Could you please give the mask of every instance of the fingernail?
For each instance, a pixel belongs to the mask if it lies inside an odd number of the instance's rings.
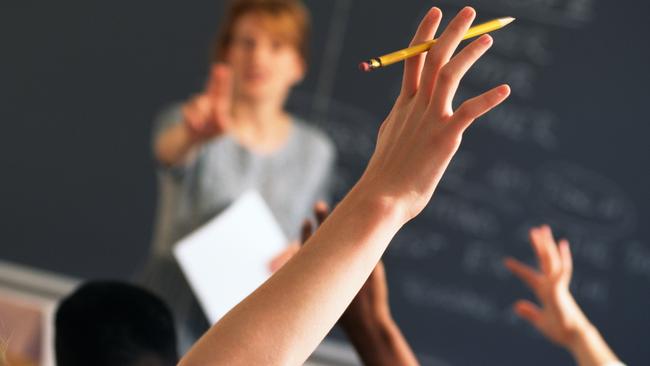
[[[499,95],[501,96],[508,95],[510,92],[510,88],[507,84],[503,84],[505,85],[500,86],[498,90]]]
[[[462,11],[461,15],[465,18],[470,18],[472,17],[474,13],[474,9],[471,7],[465,7]]]
[[[488,35],[484,35],[480,37],[479,41],[483,44],[490,44],[492,41],[492,37]]]

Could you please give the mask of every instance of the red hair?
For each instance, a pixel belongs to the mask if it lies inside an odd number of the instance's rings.
[[[308,11],[300,0],[232,0],[225,19],[213,45],[212,62],[224,62],[227,51],[231,44],[236,23],[243,15],[254,14],[260,16],[266,29],[275,36],[293,46],[298,52],[304,62],[308,62],[309,50],[308,41],[311,30],[310,20]]]

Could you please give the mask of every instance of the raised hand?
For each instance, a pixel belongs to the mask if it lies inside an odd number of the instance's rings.
[[[377,366],[384,365],[398,366],[405,365],[418,365],[417,360],[410,347],[404,338],[399,328],[393,320],[389,306],[388,289],[384,265],[380,260],[360,290],[337,322],[345,332],[365,365],[373,365]],[[330,210],[325,202],[320,201],[315,205],[314,210],[318,226],[322,224],[329,214]],[[302,243],[306,242],[315,230],[310,220],[306,220],[303,225],[302,232]]]
[[[554,343],[565,348],[573,354],[579,365],[603,365],[609,362],[617,362],[616,357],[579,307],[569,289],[573,268],[573,263],[568,240],[560,240],[557,245],[549,226],[544,225],[530,229],[530,241],[537,258],[539,268],[537,270],[513,258],[505,258],[505,265],[510,271],[532,290],[539,302],[539,306],[527,300],[518,300],[514,306],[515,312],[521,317],[527,321],[548,339]]]
[[[339,322],[346,330],[354,328],[355,324],[372,321],[376,322],[383,321],[386,317],[390,317],[390,313],[388,299],[388,291],[383,263],[380,261],[375,268],[362,288],[352,301],[342,316]],[[319,226],[323,223],[329,214],[329,207],[325,202],[319,201],[314,207],[314,212]],[[302,232],[302,243],[306,242],[312,235],[314,228],[310,220],[306,220],[303,225]]]
[[[573,265],[568,241],[562,240],[556,245],[549,226],[543,226],[530,229],[530,241],[538,260],[539,271],[513,258],[507,258],[504,263],[508,269],[531,289],[540,303],[541,307],[527,300],[518,300],[515,304],[515,310],[518,315],[529,322],[550,340],[559,345],[567,347],[575,337],[577,332],[589,323],[575,301],[569,290],[569,286],[572,274]]]
[[[473,121],[505,100],[511,90],[505,84],[466,101],[456,110],[452,110],[452,101],[461,79],[470,68],[492,45],[492,37],[485,35],[474,41],[453,57],[454,52],[475,17],[475,11],[467,6],[458,14],[426,55],[406,60],[401,92],[393,108],[380,128],[376,149],[360,182],[367,191],[403,208],[404,219],[408,221],[419,213],[429,201],[443,173],[460,144],[463,133]],[[435,7],[424,18],[411,44],[419,43],[432,38],[440,22],[441,12]]]

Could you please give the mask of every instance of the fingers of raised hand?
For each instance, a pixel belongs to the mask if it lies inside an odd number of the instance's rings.
[[[518,278],[528,286],[533,292],[537,292],[539,287],[540,280],[539,273],[535,270],[529,266],[513,258],[509,257],[505,259],[504,264],[508,270],[509,270]]]
[[[451,104],[461,79],[478,59],[488,50],[492,43],[492,37],[486,35],[473,42],[452,59],[450,59],[476,16],[476,12],[470,7],[466,7],[454,18],[435,44],[427,54],[423,65],[421,58],[416,57],[408,60],[405,66],[402,93],[398,99],[398,105],[403,105],[400,101],[411,101],[410,97],[415,92],[415,99],[405,110],[412,115],[417,115],[425,111],[425,118],[411,127],[417,129],[419,124],[432,120],[449,122],[455,133],[462,133],[473,121],[505,100],[510,93],[510,88],[506,85],[500,86],[467,101],[454,113],[451,108]],[[438,9],[432,9],[423,20],[412,42],[416,43],[429,34],[439,25],[441,14]]]
[[[461,80],[466,73],[483,54],[489,49],[492,44],[492,38],[488,35],[484,35],[470,44],[466,47],[446,64],[441,68],[438,74],[429,108],[431,108],[436,115],[440,115],[446,113],[452,114],[452,101]]]
[[[404,74],[402,84],[402,93],[409,98],[415,95],[420,81],[420,76],[426,55],[424,53],[406,60],[404,66]],[[422,20],[409,46],[413,46],[424,42],[433,39],[441,20],[442,16],[440,9],[434,7],[430,9]]]
[[[558,245],[559,253],[562,269],[562,274],[568,282],[571,277],[573,268],[573,264],[572,255],[570,249],[569,242],[565,239],[560,240]]]
[[[535,304],[527,300],[518,300],[514,305],[514,309],[516,314],[530,323],[535,327],[540,330],[543,328],[543,315],[541,309]]]
[[[451,128],[452,128],[458,133],[462,133],[478,118],[503,102],[510,95],[510,89],[508,85],[501,85],[490,90],[480,95],[463,102],[453,114],[449,122]]]
[[[555,276],[559,274],[562,268],[562,265],[559,252],[558,247],[553,237],[552,231],[548,225],[542,225],[539,229],[540,240],[546,254],[544,254],[548,257],[549,267],[549,274]]]
[[[434,86],[437,81],[439,70],[448,62],[465,34],[469,28],[475,17],[476,13],[474,9],[470,7],[466,7],[457,14],[427,54],[422,71],[421,81],[418,93],[418,102],[427,104],[429,102]]]
[[[541,273],[547,276],[551,274],[550,267],[550,259],[545,246],[541,237],[540,227],[535,227],[530,230],[529,234],[531,245],[535,253]]]
[[[556,244],[550,226],[544,225],[543,226],[532,228],[530,232],[531,239],[531,243],[537,255],[542,273],[549,278],[549,280],[555,281],[562,278],[569,280],[571,276],[573,265],[568,241],[562,239],[559,244]]]

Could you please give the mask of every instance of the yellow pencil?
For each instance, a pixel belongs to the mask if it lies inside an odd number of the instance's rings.
[[[367,72],[378,68],[387,66],[428,51],[437,40],[437,38],[408,48],[397,51],[363,62],[359,66],[360,70]],[[505,17],[492,20],[470,28],[463,38],[463,40],[471,38],[502,28],[516,19],[512,17]]]

